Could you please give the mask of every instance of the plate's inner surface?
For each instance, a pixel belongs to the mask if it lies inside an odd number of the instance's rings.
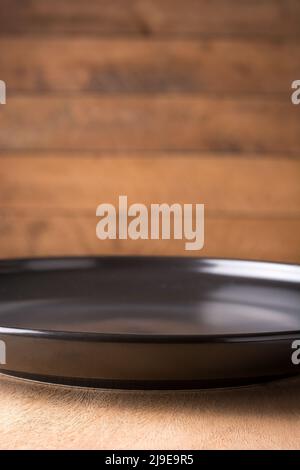
[[[280,332],[300,330],[300,269],[295,266],[283,266],[274,264],[216,260],[128,258],[39,260],[2,263],[0,267],[0,327],[91,333],[177,335],[234,334]]]

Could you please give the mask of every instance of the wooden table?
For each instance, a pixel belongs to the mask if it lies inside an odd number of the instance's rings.
[[[27,382],[0,376],[0,423],[1,449],[188,449],[300,449],[300,380],[296,378],[267,384],[237,389],[185,392],[150,392],[110,391],[75,389]]]
[[[259,2],[230,0],[85,0],[0,0],[0,78],[7,82],[7,104],[0,107],[0,257],[112,254],[188,255],[181,241],[100,241],[95,237],[96,207],[102,203],[116,203],[119,195],[127,195],[129,203],[205,203],[205,245],[199,256],[227,257],[300,262],[300,116],[300,107],[291,104],[291,83],[299,77],[300,0],[263,0]]]

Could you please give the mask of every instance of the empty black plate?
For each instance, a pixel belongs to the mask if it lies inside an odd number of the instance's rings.
[[[196,388],[247,384],[297,374],[300,370],[298,363],[298,341],[300,337],[300,266],[246,261],[210,259],[126,257],[101,257],[97,258],[65,258],[0,261],[0,371],[7,374],[42,381],[74,385],[127,388]]]

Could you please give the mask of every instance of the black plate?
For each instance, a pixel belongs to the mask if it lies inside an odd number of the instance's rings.
[[[294,340],[300,339],[300,266],[232,260],[175,258],[116,257],[73,258],[0,261],[0,371],[7,374],[36,380],[74,385],[128,388],[192,388],[240,385],[296,374],[300,371],[300,366],[292,362]]]

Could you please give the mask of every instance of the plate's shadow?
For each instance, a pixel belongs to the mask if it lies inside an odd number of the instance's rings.
[[[46,402],[53,404],[62,402],[66,405],[72,406],[77,403],[84,407],[85,403],[89,407],[101,408],[112,407],[120,411],[139,410],[161,412],[180,410],[181,414],[185,412],[189,413],[204,410],[216,413],[249,415],[272,416],[276,413],[276,418],[300,414],[300,376],[260,384],[241,387],[203,390],[183,391],[144,391],[91,389],[56,385],[46,384],[0,375],[0,384],[1,394],[10,395],[15,397],[18,393],[27,399],[34,399],[38,398],[39,402]]]

